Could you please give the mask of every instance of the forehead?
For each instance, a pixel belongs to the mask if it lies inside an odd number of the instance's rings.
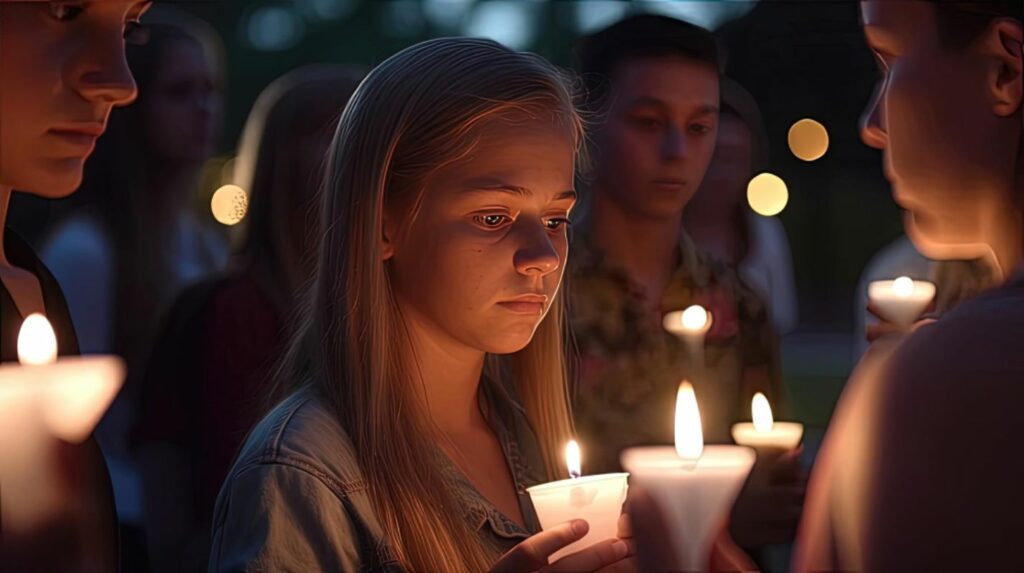
[[[625,59],[616,66],[612,74],[612,83],[614,91],[623,99],[653,97],[668,103],[689,103],[701,105],[718,105],[719,81],[717,70],[710,64],[680,55],[664,55],[662,56],[639,56]]]
[[[896,40],[909,41],[920,40],[935,35],[936,26],[934,8],[931,2],[918,0],[861,0],[860,5],[862,22],[869,37],[873,34],[889,37]]]
[[[487,120],[476,126],[467,135],[476,141],[470,151],[463,159],[452,164],[448,174],[461,177],[485,174],[503,175],[510,179],[520,179],[519,184],[527,183],[521,179],[539,178],[560,180],[556,184],[571,189],[575,157],[575,144],[572,129],[545,118],[525,118],[519,117]]]

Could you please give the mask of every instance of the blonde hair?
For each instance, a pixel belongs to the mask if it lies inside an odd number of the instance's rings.
[[[497,558],[465,520],[449,484],[437,463],[431,423],[413,392],[421,382],[408,335],[398,307],[380,245],[384,210],[398,206],[413,217],[422,198],[423,181],[432,171],[467,154],[475,143],[470,129],[484,121],[521,114],[562,124],[572,133],[578,150],[583,134],[582,121],[575,106],[573,85],[561,71],[536,55],[515,52],[489,40],[443,38],[420,43],[395,54],[371,71],[345,108],[331,146],[323,189],[324,225],[317,276],[300,340],[292,350],[284,371],[293,381],[308,376],[327,400],[350,437],[386,537],[403,565],[413,571],[483,571]],[[512,380],[543,452],[547,474],[554,477],[561,462],[560,450],[572,433],[566,386],[563,301],[560,294],[527,347],[509,357],[487,356],[485,370],[505,387]]]

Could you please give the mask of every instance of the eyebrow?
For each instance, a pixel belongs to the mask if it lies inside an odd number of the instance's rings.
[[[668,107],[668,104],[662,100],[651,96],[641,96],[630,103],[630,106],[651,105],[661,107]],[[697,108],[695,115],[700,115],[718,113],[720,110],[719,106],[714,104],[704,104]]]
[[[533,192],[527,188],[489,179],[479,179],[475,180],[471,180],[466,183],[465,191],[471,193],[476,192],[485,193],[496,192],[512,194],[518,196],[525,197],[529,197],[533,196]],[[575,190],[570,189],[557,193],[552,200],[576,199],[578,195]]]

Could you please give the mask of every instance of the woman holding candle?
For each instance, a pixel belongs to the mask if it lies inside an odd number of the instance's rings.
[[[587,532],[579,520],[540,533],[524,487],[564,476],[563,448],[571,434],[565,386],[560,285],[567,249],[566,222],[575,200],[572,177],[582,126],[563,75],[542,59],[483,40],[441,39],[421,43],[394,55],[370,73],[344,111],[328,157],[328,170],[323,187],[324,223],[318,271],[306,319],[278,377],[292,392],[252,430],[221,492],[214,515],[213,571],[259,568],[297,570],[534,571],[542,568],[551,554]],[[632,568],[630,541],[609,540],[555,562],[547,570],[624,570]]]
[[[0,254],[0,322],[0,346],[3,362],[16,361],[15,343],[24,318],[35,312],[45,313],[56,327],[58,351],[62,354],[77,353],[76,338],[60,288],[30,248],[6,227],[7,206],[14,190],[50,198],[64,197],[75,191],[82,179],[82,168],[113,107],[129,103],[137,93],[125,60],[125,41],[135,38],[139,20],[151,2],[131,0],[113,0],[101,3],[63,2],[0,2],[0,75],[0,219],[6,223]],[[109,478],[100,452],[93,439],[75,446],[60,442],[52,454],[61,464],[67,512],[53,520],[50,527],[17,538],[5,530],[0,547],[0,564],[12,570],[115,570],[117,566],[117,530]],[[3,495],[17,495],[0,486]]]

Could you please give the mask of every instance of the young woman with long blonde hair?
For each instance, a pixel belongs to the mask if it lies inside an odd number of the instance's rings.
[[[583,133],[570,82],[554,67],[535,55],[514,52],[491,41],[447,38],[428,41],[399,52],[372,71],[347,105],[329,151],[323,189],[324,226],[317,274],[303,328],[282,368],[281,381],[297,387],[254,428],[240,453],[216,504],[210,570],[477,571],[632,571],[630,540],[612,539],[547,566],[548,555],[585,533],[586,525],[578,520],[541,533],[524,487],[561,477],[562,449],[572,433],[566,394],[561,279],[568,248],[566,221],[575,201],[574,168]]]

